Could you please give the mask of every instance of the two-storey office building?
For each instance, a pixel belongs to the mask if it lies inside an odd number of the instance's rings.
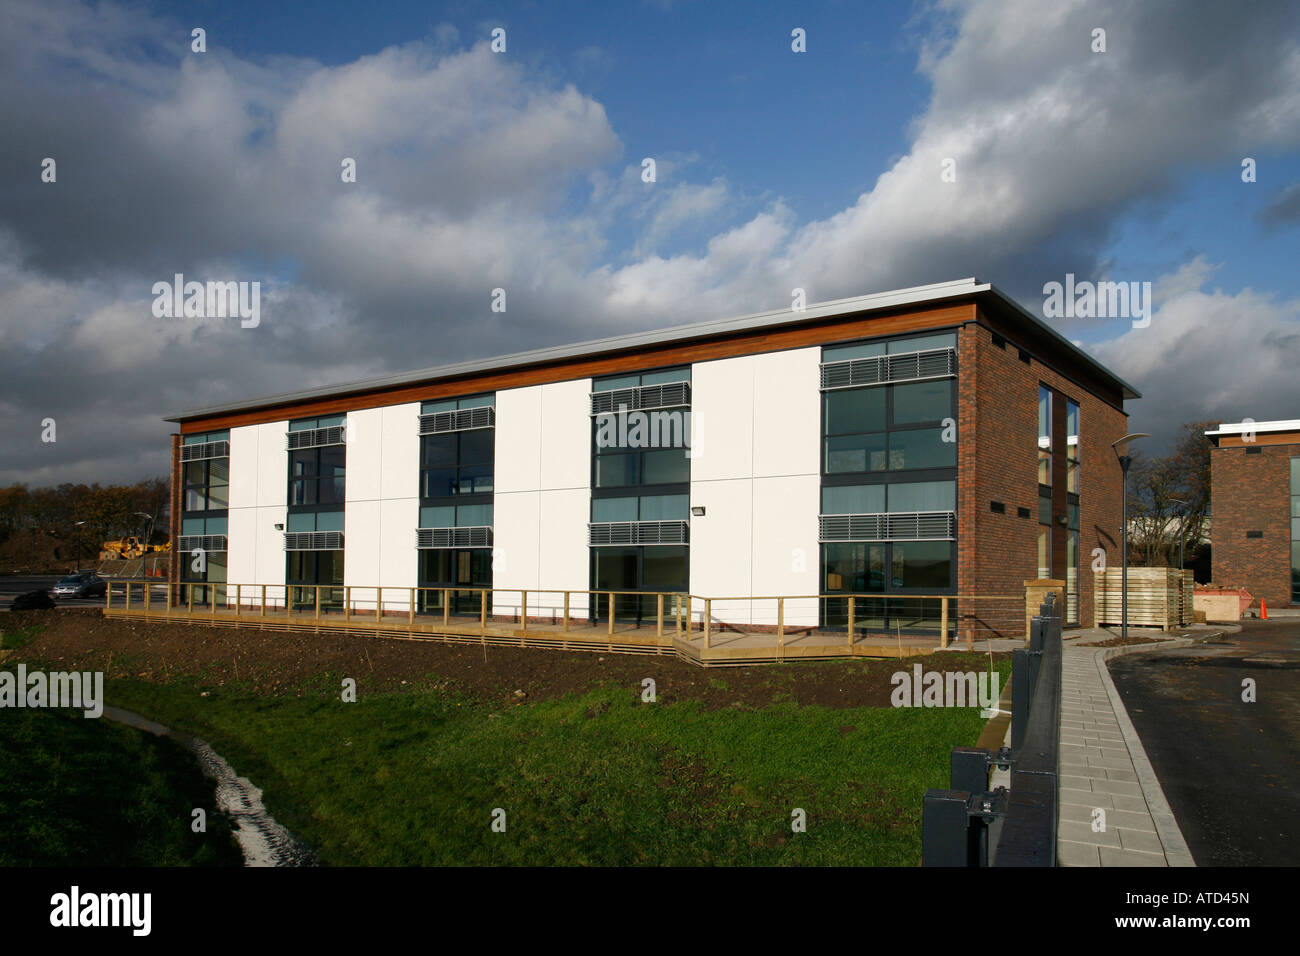
[[[307,601],[306,585],[329,585],[329,602],[382,586],[384,610],[408,612],[408,588],[494,588],[493,602],[507,589],[631,592],[615,600],[616,615],[647,613],[639,593],[674,592],[733,599],[715,615],[760,626],[772,611],[749,596],[822,596],[785,604],[785,624],[835,626],[853,594],[860,623],[888,628],[916,595],[1022,594],[1024,580],[1048,576],[1067,581],[1067,619],[1089,621],[1096,549],[1118,558],[1121,478],[1110,444],[1127,432],[1123,401],[1136,391],[995,288],[970,279],[432,368],[339,387],[313,389],[177,414],[173,453],[173,578],[210,586],[219,603],[233,600],[224,585],[267,586],[276,600]],[[442,613],[442,590],[418,592],[418,613]],[[582,595],[569,595],[571,614],[605,614]],[[530,598],[529,613],[546,614],[549,598]],[[480,599],[451,589],[449,601]]]

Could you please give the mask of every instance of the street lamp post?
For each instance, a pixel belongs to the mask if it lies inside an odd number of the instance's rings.
[[[84,520],[75,522],[75,526],[77,529],[77,538],[74,573],[79,573],[80,569],[81,541],[81,528],[86,523]]]
[[[1121,598],[1122,604],[1121,617],[1122,615],[1121,639],[1127,639],[1127,544],[1128,532],[1127,509],[1127,477],[1132,461],[1132,456],[1128,454],[1128,445],[1137,439],[1151,437],[1146,433],[1132,433],[1124,436],[1112,444],[1122,470],[1123,491],[1122,496],[1122,521],[1121,536],[1122,542],[1121,567],[1122,589]]]
[[[148,519],[147,530],[142,541],[141,568],[140,577],[145,578],[145,564],[147,559],[149,543],[152,533],[154,521],[154,515],[141,512],[136,512],[135,515]]]
[[[1179,540],[1179,571],[1178,580],[1179,610],[1180,614],[1179,621],[1180,626],[1184,623],[1185,617],[1183,577],[1185,564],[1185,529],[1186,521],[1190,513],[1190,504],[1184,500],[1170,498],[1171,503],[1183,506],[1182,516],[1180,521]]]

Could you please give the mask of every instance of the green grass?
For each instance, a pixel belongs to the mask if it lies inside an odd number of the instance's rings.
[[[0,628],[0,649],[7,650],[17,650],[29,642],[43,629],[44,625],[40,624],[34,624],[21,628]]]
[[[87,719],[76,711],[7,709],[0,711],[0,866],[175,865],[242,865],[242,856],[232,838],[229,821],[215,809],[212,782],[203,776],[193,755],[175,742],[98,719]],[[207,815],[207,833],[191,832],[192,809],[203,808]]]
[[[928,787],[947,787],[949,750],[974,743],[984,723],[977,710],[864,708],[837,710],[782,703],[758,710],[731,708],[707,713],[694,703],[641,704],[638,688],[603,688],[581,695],[514,706],[490,705],[429,690],[360,694],[357,704],[340,703],[336,677],[326,674],[300,689],[301,696],[254,694],[250,689],[123,679],[108,682],[107,700],[208,740],[236,769],[263,789],[266,805],[279,821],[314,846],[325,863],[375,865],[490,864],[754,864],[916,865],[920,857],[921,798]],[[791,812],[798,807],[807,812],[807,833],[791,833]],[[490,829],[495,807],[506,810],[506,833]]]

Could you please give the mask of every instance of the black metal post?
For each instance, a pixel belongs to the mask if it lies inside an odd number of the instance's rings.
[[[1122,527],[1121,531],[1122,545],[1121,561],[1122,591],[1121,599],[1122,603],[1122,619],[1121,638],[1127,638],[1127,534],[1128,527],[1127,516],[1127,477],[1132,458],[1127,455],[1119,456],[1123,479],[1122,504]]]

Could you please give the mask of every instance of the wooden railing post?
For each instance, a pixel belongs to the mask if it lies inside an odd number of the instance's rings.
[[[520,614],[521,622],[521,628],[523,632],[527,633],[527,592],[524,588],[520,590],[521,598],[521,610]]]
[[[259,616],[264,618],[266,613],[266,584],[260,585],[261,591],[260,612]]]
[[[711,643],[711,598],[706,598],[704,602],[704,618],[703,625],[704,649],[710,649]]]
[[[777,597],[777,626],[778,650],[782,652],[784,645],[784,635],[785,631],[784,624],[784,597]]]
[[[321,613],[321,585],[314,585],[314,602],[315,600],[314,614],[315,620],[319,621]]]
[[[217,589],[215,584],[208,584],[209,610],[209,617],[216,617],[217,593]]]
[[[376,623],[381,622],[382,608],[382,594],[383,588],[379,586],[376,590]]]
[[[449,625],[450,607],[450,590],[443,587],[441,595],[444,610],[443,617],[443,622],[445,628]]]
[[[663,637],[664,598],[663,592],[658,592],[657,597],[656,637]]]
[[[235,608],[235,616],[239,618],[241,611],[242,585],[236,583]]]
[[[567,633],[569,629],[570,603],[570,592],[565,589],[563,600],[563,612],[562,633]]]
[[[186,585],[187,593],[187,612],[191,617],[193,613],[193,584],[191,583]]]
[[[408,632],[413,626],[415,617],[416,597],[416,588],[409,588],[408,619]]]
[[[608,634],[611,635],[614,633],[615,609],[615,596],[616,592],[611,592],[608,592],[607,608],[608,614]]]
[[[949,605],[947,597],[941,597],[941,635],[940,648],[947,648],[949,645],[948,627],[949,625]]]
[[[481,589],[480,625],[481,634],[486,635],[487,604],[488,594],[487,589]]]
[[[129,611],[131,604],[131,581],[125,581],[125,601],[124,610]]]
[[[166,585],[165,600],[165,613],[169,618],[172,607],[173,600],[172,587],[172,582],[169,578]]]
[[[151,606],[151,588],[150,583],[147,578],[142,581],[142,586],[144,590],[144,602],[146,617],[149,614]]]
[[[688,593],[685,599],[684,615],[687,640],[690,641],[690,633],[692,626],[691,616],[692,610],[692,596]]]
[[[352,606],[351,595],[350,596],[351,586],[344,586],[344,593],[344,621],[350,621],[350,614]]]
[[[855,620],[855,598],[851,595],[848,599],[848,607],[847,611],[848,615],[847,626],[848,646],[852,648],[855,638],[854,634]]]

